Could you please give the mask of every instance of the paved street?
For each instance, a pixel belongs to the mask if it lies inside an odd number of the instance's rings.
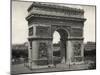
[[[81,70],[88,69],[88,65],[87,64],[83,65],[85,64],[77,65],[71,65],[71,66],[63,64],[59,64],[55,67],[57,68],[53,67],[49,68],[37,69],[30,70],[30,69],[24,66],[24,64],[19,64],[15,65],[12,65],[11,70],[12,75],[13,74],[17,74],[30,73],[44,72],[49,72],[53,71],[51,72],[56,71],[63,71],[76,70]]]

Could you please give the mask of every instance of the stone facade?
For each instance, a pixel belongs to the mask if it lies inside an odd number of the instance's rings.
[[[73,63],[82,62],[83,60],[84,55],[83,46],[83,28],[85,19],[84,18],[84,10],[82,9],[80,9],[68,7],[56,5],[45,4],[37,2],[33,2],[33,3],[28,9],[28,13],[29,13],[26,19],[28,21],[29,31],[29,39],[28,37],[29,43],[29,63],[31,66],[34,65],[44,65],[53,64],[53,49],[52,51],[53,43],[52,45],[53,35],[54,31],[58,31],[60,33],[61,37],[61,56],[62,60],[64,57],[65,61],[65,64],[69,63]],[[48,63],[46,63],[44,64],[39,62],[44,62],[44,61]]]

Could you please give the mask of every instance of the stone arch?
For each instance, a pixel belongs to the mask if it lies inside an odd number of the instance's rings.
[[[60,27],[62,28],[58,27],[60,28],[57,28],[53,31],[58,31],[61,35],[61,31],[60,33],[61,30],[65,32],[69,38],[70,36],[70,34],[68,30],[64,28]],[[53,33],[54,33],[55,32],[53,32]]]
[[[66,63],[67,62],[67,40],[68,40],[69,32],[66,29],[63,28],[58,28],[54,30],[57,31],[60,34],[60,41],[59,44],[60,44],[60,49],[59,52],[60,52],[61,63]],[[54,50],[54,51],[56,51]],[[54,49],[54,48],[53,48]],[[54,53],[54,52],[53,53]]]
[[[45,65],[52,64],[53,64],[52,59],[53,59],[52,56],[52,39],[54,31],[58,31],[64,40],[67,40],[67,45],[69,46],[66,46],[67,52],[66,64],[80,63],[83,62],[84,53],[83,46],[83,30],[84,22],[86,19],[84,17],[84,10],[82,9],[72,8],[65,6],[65,7],[58,5],[52,5],[52,6],[48,4],[44,4],[36,2],[35,1],[28,9],[28,16],[26,18],[27,22],[28,20],[29,34],[28,38],[29,46],[29,61],[29,65],[32,69],[33,68],[38,65],[44,65],[44,63],[44,62],[48,62]],[[82,44],[81,45],[80,49],[79,47],[80,45],[78,43]],[[43,54],[47,53],[46,54],[46,55]],[[66,39],[64,38],[67,37]],[[64,33],[64,37],[63,35]],[[48,10],[45,10],[46,9]],[[65,11],[62,11],[63,10]],[[34,28],[31,28],[32,27]],[[77,27],[79,28],[76,28]],[[76,54],[77,53],[79,54]],[[40,55],[42,56],[39,56]],[[38,64],[39,63],[41,64]]]
[[[58,31],[59,33],[59,30],[62,30],[66,32],[69,38],[71,35],[71,31],[70,33],[71,29],[71,26],[64,25],[60,25],[54,24],[56,25],[51,25],[51,37],[54,37],[52,36],[54,32],[54,31]]]

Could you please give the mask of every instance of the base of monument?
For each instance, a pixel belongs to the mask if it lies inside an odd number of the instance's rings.
[[[53,68],[55,66],[53,64],[45,65],[42,66],[33,64],[31,63],[26,63],[25,66],[31,70],[38,69],[42,69],[46,68],[44,69],[49,68]]]

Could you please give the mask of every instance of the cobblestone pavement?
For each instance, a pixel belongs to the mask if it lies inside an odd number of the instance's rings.
[[[55,67],[52,67],[48,68],[50,67],[41,69],[35,69],[31,70],[27,67],[24,66],[24,64],[18,64],[16,65],[12,65],[11,68],[11,73],[14,74],[18,74],[31,73],[44,72],[49,72],[62,71],[76,70],[83,70],[88,69],[88,64],[84,64],[86,65],[83,64],[79,65],[69,65],[71,66],[63,64],[59,64]]]

